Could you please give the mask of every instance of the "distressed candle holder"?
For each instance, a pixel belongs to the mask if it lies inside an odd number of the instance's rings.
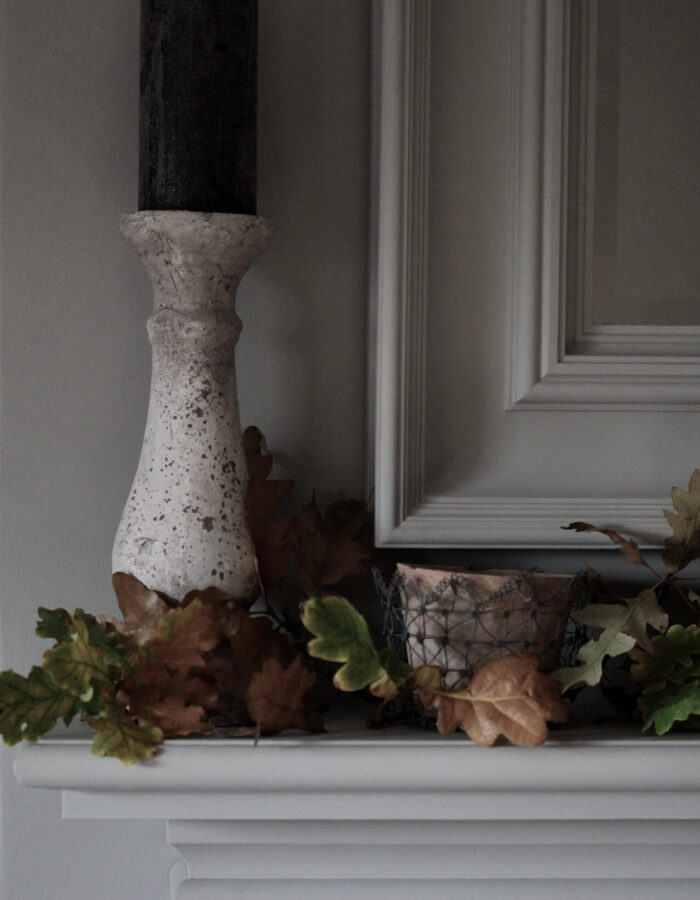
[[[132,574],[148,587],[178,601],[190,590],[215,586],[232,598],[244,602],[256,596],[258,582],[256,556],[245,518],[245,491],[248,477],[241,436],[234,353],[242,326],[234,308],[238,284],[255,257],[267,247],[272,232],[268,220],[248,215],[175,211],[144,211],[122,217],[121,232],[146,267],[153,285],[154,310],[147,327],[153,350],[151,390],[145,436],[137,471],[116,535],[112,558],[113,570]]]

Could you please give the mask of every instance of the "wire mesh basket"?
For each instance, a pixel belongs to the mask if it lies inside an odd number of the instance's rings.
[[[442,669],[445,687],[449,689],[460,687],[470,679],[472,671],[491,659],[510,653],[532,653],[540,657],[543,670],[551,670],[558,665],[567,632],[570,610],[586,591],[588,579],[583,572],[575,576],[546,574],[535,571],[471,571],[462,569],[398,564],[396,574],[388,583],[376,569],[375,580],[384,610],[384,632],[389,645],[412,666],[437,665]]]

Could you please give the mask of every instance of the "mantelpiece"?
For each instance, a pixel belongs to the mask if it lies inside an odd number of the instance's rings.
[[[459,735],[448,738],[404,727],[367,733],[359,722],[340,721],[324,736],[283,736],[259,742],[217,738],[168,740],[164,753],[151,762],[126,768],[114,760],[92,758],[87,735],[66,734],[21,747],[14,766],[18,780],[26,786],[62,790],[64,818],[166,820],[168,840],[183,856],[172,872],[172,898],[321,898],[332,892],[343,898],[528,898],[554,896],[584,897],[592,888],[600,898],[688,898],[700,892],[700,816],[699,737],[650,738],[625,730],[569,728],[555,733],[545,746],[533,750],[506,746],[484,750]]]

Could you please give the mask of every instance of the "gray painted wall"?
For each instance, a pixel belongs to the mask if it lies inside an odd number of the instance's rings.
[[[32,633],[38,604],[109,612],[115,608],[109,584],[111,543],[138,458],[148,398],[150,352],[144,328],[151,301],[145,274],[118,234],[119,215],[135,210],[137,194],[138,1],[127,0],[4,0],[0,6],[2,244],[0,248],[1,338],[0,666],[26,672],[45,647]],[[364,491],[365,421],[369,3],[358,0],[260,0],[260,110],[259,211],[276,222],[275,243],[244,280],[238,309],[245,324],[238,355],[242,421],[260,426],[285,473],[296,479],[302,497],[315,485],[323,498]],[[166,899],[168,863],[174,855],[164,842],[165,828],[156,824],[61,821],[58,795],[21,789],[11,775],[12,751],[2,748],[1,896],[9,900]]]

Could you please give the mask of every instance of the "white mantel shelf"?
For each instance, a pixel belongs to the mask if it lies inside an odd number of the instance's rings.
[[[172,898],[321,898],[331,890],[343,898],[493,898],[560,897],[582,897],[593,888],[599,898],[694,898],[700,896],[700,736],[647,737],[625,730],[604,733],[574,727],[554,733],[548,744],[534,750],[513,747],[479,748],[460,734],[448,738],[406,727],[370,731],[344,720],[324,736],[282,736],[261,741],[210,738],[169,740],[157,759],[128,768],[113,760],[91,757],[89,736],[71,733],[23,746],[16,756],[15,773],[24,786],[62,790],[64,818],[165,819],[169,841],[183,856],[172,875]]]

